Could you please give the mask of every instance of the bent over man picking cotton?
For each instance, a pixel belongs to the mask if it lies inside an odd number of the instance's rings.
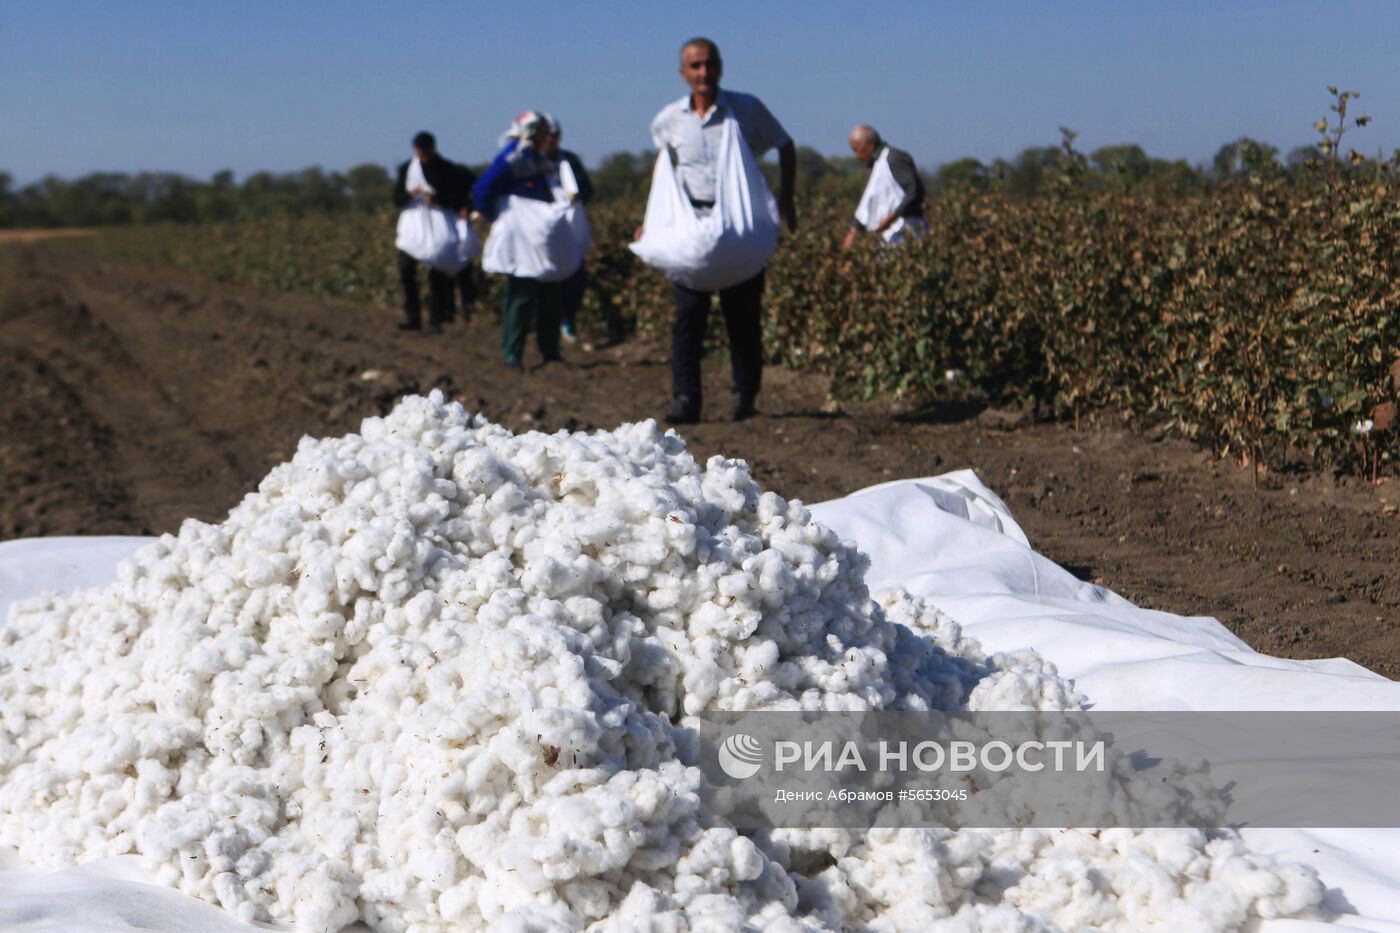
[[[718,46],[710,39],[696,38],[683,44],[679,71],[690,93],[659,111],[650,128],[659,153],[645,220],[631,249],[642,259],[665,272],[675,284],[677,310],[672,349],[672,406],[664,418],[673,425],[699,422],[702,404],[700,363],[712,294],[718,292],[729,338],[734,392],[733,419],[742,421],[755,415],[762,374],[761,318],[764,269],[776,247],[780,216],[791,231],[797,228],[793,201],[796,158],[793,140],[757,96],[719,89],[723,66]],[[774,147],[779,151],[781,184],[776,202],[756,161]]]
[[[850,132],[848,143],[853,155],[872,170],[857,208],[853,222],[843,241],[843,249],[848,250],[854,246],[860,233],[866,231],[878,236],[887,247],[897,245],[905,239],[921,235],[926,228],[923,210],[925,190],[912,156],[906,151],[892,147],[870,125],[859,125]]]

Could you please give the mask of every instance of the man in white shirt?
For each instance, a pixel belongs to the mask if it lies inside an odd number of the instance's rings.
[[[695,38],[681,48],[680,74],[691,90],[686,96],[662,109],[650,126],[657,149],[667,151],[691,205],[702,210],[714,207],[719,148],[725,119],[733,115],[749,148],[756,160],[775,147],[779,153],[781,182],[778,197],[779,210],[789,229],[796,231],[796,214],[793,200],[796,159],[794,142],[764,104],[752,95],[719,90],[723,64],[717,45],[709,39]],[[761,320],[764,274],[761,270],[755,277],[719,292],[730,344],[735,400],[732,417],[742,421],[756,414],[755,399],[760,388],[762,371]],[[672,371],[673,406],[665,417],[673,425],[699,422],[701,403],[700,366],[711,294],[676,285],[678,314],[673,334]]]

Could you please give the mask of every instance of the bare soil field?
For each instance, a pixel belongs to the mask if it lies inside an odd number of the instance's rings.
[[[440,336],[395,331],[397,311],[261,293],[169,272],[154,273],[97,263],[70,244],[62,249],[20,240],[0,256],[0,537],[173,532],[185,516],[217,521],[274,465],[290,457],[299,436],[352,432],[364,416],[383,412],[402,394],[440,387],[469,407],[515,430],[604,427],[660,415],[668,401],[667,348],[647,338],[591,351],[566,347],[567,364],[510,373],[499,362],[496,314],[485,308]],[[1326,475],[1267,475],[1256,489],[1249,473],[1179,440],[1118,430],[1033,422],[1017,411],[941,409],[909,414],[879,403],[831,404],[821,379],[770,368],[757,419],[739,425],[727,422],[727,360],[721,351],[707,361],[708,422],[681,431],[698,457],[719,452],[748,460],[760,482],[784,495],[814,502],[887,480],[971,467],[1007,501],[1036,548],[1083,578],[1102,583],[1141,605],[1177,613],[1214,615],[1261,652],[1296,658],[1345,656],[1392,678],[1400,674],[1399,488]]]

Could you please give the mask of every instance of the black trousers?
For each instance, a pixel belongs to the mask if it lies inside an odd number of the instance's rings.
[[[469,263],[455,276],[455,283],[460,294],[460,306],[464,319],[470,316],[477,297],[477,288],[475,272],[475,266]]]
[[[762,351],[762,298],[766,274],[761,270],[757,275],[746,281],[719,291],[720,302],[725,321],[730,348],[733,392],[751,401],[760,391],[763,364]],[[701,402],[701,362],[712,293],[697,291],[676,285],[678,313],[673,333],[672,362],[672,396],[688,396],[695,405]]]
[[[398,271],[404,294],[404,309],[407,323],[412,326],[421,326],[422,320],[420,293],[417,272],[419,261],[400,249],[397,254]],[[430,298],[430,323],[438,325],[450,318],[455,299],[453,278],[445,273],[429,268],[428,275]]]

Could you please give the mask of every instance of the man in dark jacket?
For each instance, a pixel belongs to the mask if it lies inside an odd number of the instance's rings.
[[[886,232],[898,224],[912,235],[918,235],[925,226],[923,206],[925,195],[924,185],[912,156],[906,151],[890,146],[872,126],[862,124],[853,129],[848,140],[853,156],[873,170],[877,161],[884,155],[891,177],[902,192],[902,197],[896,205],[882,217],[871,219],[867,225],[856,219],[845,235],[843,249],[852,249],[861,232],[867,231],[889,241],[895,234]]]
[[[408,180],[413,159],[399,165],[393,197],[394,204],[401,209],[417,204],[440,207],[466,217],[468,189],[462,188],[460,167],[438,155],[434,135],[426,131],[416,134],[412,141],[414,157],[419,163],[426,186],[415,183],[410,191]],[[417,269],[419,261],[401,249],[397,255],[399,276],[404,292],[405,321],[398,326],[403,330],[418,330],[422,329],[421,306]],[[428,273],[431,302],[429,324],[430,333],[441,333],[441,323],[450,318],[454,302],[453,279],[445,273],[429,268]]]

